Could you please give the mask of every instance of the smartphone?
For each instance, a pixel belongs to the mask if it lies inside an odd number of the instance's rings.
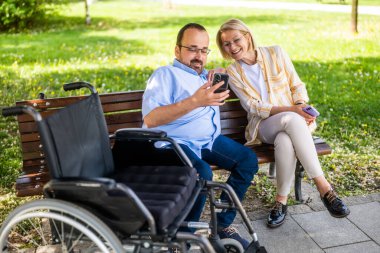
[[[314,117],[318,117],[320,114],[315,108],[309,105],[307,106],[302,108],[303,111]]]
[[[215,93],[220,93],[228,89],[228,84],[229,76],[228,74],[220,73],[215,73],[213,79],[213,84],[211,85],[214,85],[222,81],[224,81],[223,85],[216,90],[215,89]]]

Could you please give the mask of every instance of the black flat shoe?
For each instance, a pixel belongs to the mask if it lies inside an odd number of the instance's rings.
[[[331,216],[338,218],[342,218],[348,216],[346,215],[350,214],[350,210],[348,208],[344,203],[336,194],[333,190],[329,190],[323,197],[321,197],[322,202],[329,212]]]
[[[267,226],[271,228],[274,228],[279,226],[283,224],[284,223],[287,212],[287,205],[283,205],[283,204],[277,201],[276,202],[274,206],[270,212],[267,221]]]

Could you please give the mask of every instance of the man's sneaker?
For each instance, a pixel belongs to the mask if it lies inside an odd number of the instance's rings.
[[[344,203],[336,194],[333,190],[329,190],[323,197],[321,197],[323,203],[329,212],[331,216],[338,218],[342,218],[348,216],[346,215],[350,214],[350,210],[348,208]]]
[[[243,247],[245,249],[249,246],[249,242],[240,236],[240,235],[236,228],[230,226],[228,227],[223,229],[218,232],[220,239],[223,239],[228,238],[233,239],[239,242]]]
[[[169,247],[167,252],[170,253],[178,253],[185,252],[189,251],[190,247],[190,244],[187,244],[186,247],[186,251],[185,251],[178,247]]]
[[[287,205],[283,205],[283,204],[277,201],[276,202],[274,206],[271,210],[268,216],[267,221],[267,226],[271,228],[274,228],[279,226],[283,224],[284,223],[287,212]]]

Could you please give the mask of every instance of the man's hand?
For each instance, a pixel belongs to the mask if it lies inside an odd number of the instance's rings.
[[[229,97],[229,90],[219,93],[214,93],[216,89],[223,85],[223,81],[216,84],[211,87],[211,83],[209,81],[203,85],[191,96],[183,100],[173,104],[157,107],[144,117],[144,124],[149,128],[155,127],[169,123],[173,121],[195,109],[199,107],[210,106],[220,106],[224,104],[224,100]]]
[[[196,106],[196,107],[213,106],[220,106],[224,104],[224,100],[228,98],[229,96],[229,90],[224,91],[220,93],[215,93],[215,90],[222,86],[224,82],[222,81],[212,86],[210,81],[206,83],[202,86],[190,97],[193,102]]]

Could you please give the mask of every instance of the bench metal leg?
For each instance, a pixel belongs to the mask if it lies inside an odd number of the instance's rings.
[[[305,171],[302,165],[299,161],[297,161],[295,173],[295,177],[294,188],[296,201],[300,203],[303,203],[304,201],[302,197],[302,191],[301,186]],[[269,168],[268,177],[274,179],[272,178],[276,178],[276,169],[275,164],[273,161],[271,164],[270,162]]]
[[[295,197],[298,202],[303,203],[304,201],[302,197],[302,191],[301,186],[302,180],[304,176],[304,169],[302,165],[299,161],[297,161],[295,173],[295,181],[294,183]]]
[[[276,167],[274,162],[272,162],[269,164],[269,168],[268,177],[272,179],[276,178]]]

